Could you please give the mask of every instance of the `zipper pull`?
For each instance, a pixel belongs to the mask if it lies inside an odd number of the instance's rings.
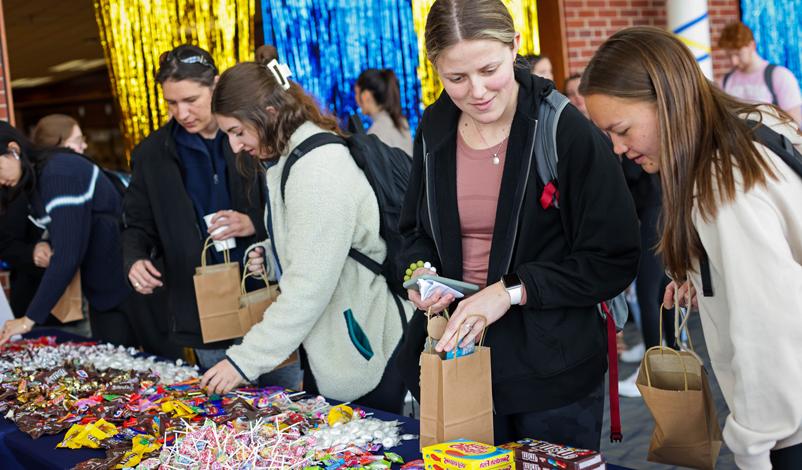
[[[215,173],[213,175],[213,181],[215,185],[217,185],[219,181],[218,175],[219,174]]]

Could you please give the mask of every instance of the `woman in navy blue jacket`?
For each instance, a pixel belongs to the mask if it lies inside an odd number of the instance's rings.
[[[5,122],[0,122],[0,212],[4,211],[10,202],[23,193],[28,196],[30,203],[30,219],[48,232],[53,254],[37,291],[24,316],[5,323],[0,334],[0,345],[14,335],[28,332],[34,324],[43,322],[62,295],[76,273],[80,268],[82,290],[90,305],[90,321],[94,337],[100,340],[132,346],[138,344],[131,320],[131,310],[128,303],[131,293],[126,283],[123,268],[120,235],[121,195],[100,169],[86,158],[63,149],[41,149],[34,146],[18,131]]]

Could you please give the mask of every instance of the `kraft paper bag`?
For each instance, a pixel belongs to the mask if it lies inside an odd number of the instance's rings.
[[[494,442],[493,420],[493,407],[490,348],[483,347],[483,338],[472,354],[452,359],[442,359],[439,354],[425,351],[421,354],[421,369],[420,384],[421,388],[420,411],[420,448],[458,438],[463,438],[491,444]]]
[[[207,343],[237,338],[243,335],[240,320],[240,273],[238,263],[230,261],[228,249],[224,251],[224,263],[213,265],[206,265],[206,255],[208,250],[212,245],[211,237],[206,240],[201,256],[201,266],[196,267],[196,272],[193,278],[203,341]]]
[[[680,351],[660,346],[649,348],[644,356],[636,383],[644,401],[655,421],[655,425],[649,448],[647,461],[700,469],[714,469],[723,441],[715,407],[706,371],[700,358],[692,351]]]
[[[239,336],[244,336],[253,326],[262,321],[266,311],[278,297],[279,291],[276,285],[271,286],[265,277],[260,273],[244,272],[242,277],[241,288],[241,294],[239,300],[239,316],[241,335]],[[265,287],[251,292],[246,292],[245,287],[245,282],[249,277],[260,278],[265,282]],[[276,368],[280,368],[292,363],[298,361],[298,354],[295,350],[289,357]]]
[[[51,311],[53,316],[63,323],[73,322],[84,318],[82,301],[82,297],[80,271],[78,271],[73,278],[57,303]]]

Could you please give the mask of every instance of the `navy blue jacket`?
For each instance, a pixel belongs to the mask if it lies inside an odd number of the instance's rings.
[[[44,322],[79,268],[83,293],[94,308],[101,311],[113,308],[122,303],[130,293],[123,270],[120,225],[122,199],[118,191],[99,168],[84,157],[64,152],[51,155],[38,176],[36,189],[31,198],[31,212],[36,224],[48,231],[53,254],[48,267],[45,271],[40,285],[25,315],[38,323]]]

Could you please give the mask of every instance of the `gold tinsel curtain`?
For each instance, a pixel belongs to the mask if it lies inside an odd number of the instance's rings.
[[[122,120],[121,128],[125,141],[127,158],[135,145],[150,133],[168,120],[167,108],[155,79],[159,57],[163,52],[185,43],[196,45],[210,52],[220,72],[240,61],[253,60],[254,54],[253,22],[256,0],[94,0],[96,18],[112,84],[112,90],[118,102]]]
[[[442,85],[434,68],[427,58],[424,39],[424,35],[427,15],[434,0],[412,0],[414,28],[417,34],[419,59],[418,74],[421,82],[423,106],[428,106],[436,100],[442,89]],[[540,48],[537,18],[536,0],[502,0],[509,10],[513,19],[516,31],[520,32],[522,37],[522,43],[519,51],[519,55],[540,54]]]

